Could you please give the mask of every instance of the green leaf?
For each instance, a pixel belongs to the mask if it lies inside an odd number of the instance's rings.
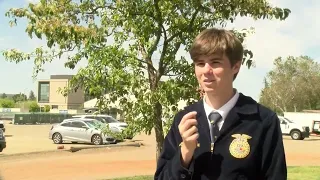
[[[62,1],[42,1],[32,4],[25,8],[11,8],[5,15],[11,18],[10,25],[16,25],[16,19],[22,18],[27,19],[26,31],[31,39],[33,32],[39,40],[44,36],[47,42],[47,48],[40,47],[29,53],[25,53],[14,50],[8,50],[3,53],[7,61],[18,63],[22,61],[30,59],[34,60],[34,76],[44,69],[42,65],[65,56],[68,58],[64,66],[73,69],[82,60],[87,61],[87,66],[81,69],[72,80],[70,85],[62,93],[73,91],[81,87],[87,91],[92,98],[98,98],[97,106],[101,111],[110,112],[114,107],[113,103],[118,103],[118,111],[122,113],[123,117],[129,124],[128,130],[130,134],[136,134],[140,132],[150,133],[154,128],[157,135],[158,155],[161,150],[164,137],[171,126],[174,114],[180,110],[179,102],[191,103],[199,99],[198,84],[194,74],[194,70],[190,60],[185,57],[176,57],[177,53],[183,47],[188,51],[195,36],[205,28],[209,27],[224,26],[234,21],[239,15],[260,19],[265,18],[283,20],[290,14],[290,10],[272,6],[265,0],[254,1],[250,0],[235,1],[231,0],[219,1],[187,1],[183,0],[163,1],[113,1],[109,3],[103,0]],[[249,27],[244,30],[232,30],[242,42],[252,31]],[[246,49],[243,62],[250,68],[253,63],[253,53]],[[167,81],[161,81],[164,77]]]
[[[47,45],[50,49],[51,48],[54,42],[54,40],[52,39],[47,41]]]

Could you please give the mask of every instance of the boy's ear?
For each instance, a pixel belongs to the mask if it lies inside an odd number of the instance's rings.
[[[238,61],[238,62],[234,64],[232,68],[235,75],[236,74],[239,72],[241,65],[241,61]]]

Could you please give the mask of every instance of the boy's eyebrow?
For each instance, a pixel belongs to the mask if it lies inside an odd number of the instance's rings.
[[[218,56],[212,58],[210,58],[210,61],[222,61],[222,58]]]
[[[222,57],[217,55],[218,56],[213,56],[213,57],[208,60],[210,61],[223,61],[223,58]],[[202,59],[199,58],[199,59],[194,60],[194,63],[199,62],[203,62],[206,60]]]

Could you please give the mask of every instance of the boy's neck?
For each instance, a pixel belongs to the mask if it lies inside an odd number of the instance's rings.
[[[224,90],[223,94],[215,94],[208,92],[210,93],[205,93],[205,100],[207,104],[211,107],[215,109],[219,109],[220,108],[228,102],[234,95],[236,91],[234,88],[232,88],[225,91]]]

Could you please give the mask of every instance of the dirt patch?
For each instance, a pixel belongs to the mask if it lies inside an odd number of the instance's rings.
[[[138,147],[124,147],[97,149],[92,149],[82,150],[75,153],[65,152],[50,152],[38,154],[33,154],[14,156],[8,156],[0,155],[0,173],[4,180],[49,180],[53,179],[66,180],[92,180],[139,175],[153,175],[156,167],[155,154],[155,139],[153,134],[149,136],[143,134],[134,138],[144,144],[144,146]],[[10,154],[25,152],[28,150],[33,152],[39,149],[51,150],[57,147],[46,137],[49,126],[17,126],[8,128],[8,134],[12,132],[13,136],[8,138],[8,148],[3,152]],[[320,165],[320,138],[313,137],[302,141],[295,141],[290,139],[290,137],[284,137],[284,142],[288,166],[305,165]],[[36,141],[30,145],[31,136],[35,136]],[[12,137],[21,137],[13,141]],[[74,144],[68,144],[65,146],[74,146]],[[27,133],[24,135],[20,132]]]
[[[293,140],[289,137],[284,137],[284,143],[286,155],[287,164],[290,166],[320,166],[320,150],[319,152],[320,146],[320,138],[318,137],[311,137],[306,139],[302,141],[298,140]]]
[[[146,157],[141,153],[148,149],[148,147],[118,147],[120,148],[101,149],[83,150],[76,153],[66,152],[53,152],[28,156],[10,156],[1,158],[0,172],[5,180],[21,180],[27,180],[60,179],[81,179],[86,180],[119,177],[148,174],[153,174],[156,166],[156,161],[151,157]]]

